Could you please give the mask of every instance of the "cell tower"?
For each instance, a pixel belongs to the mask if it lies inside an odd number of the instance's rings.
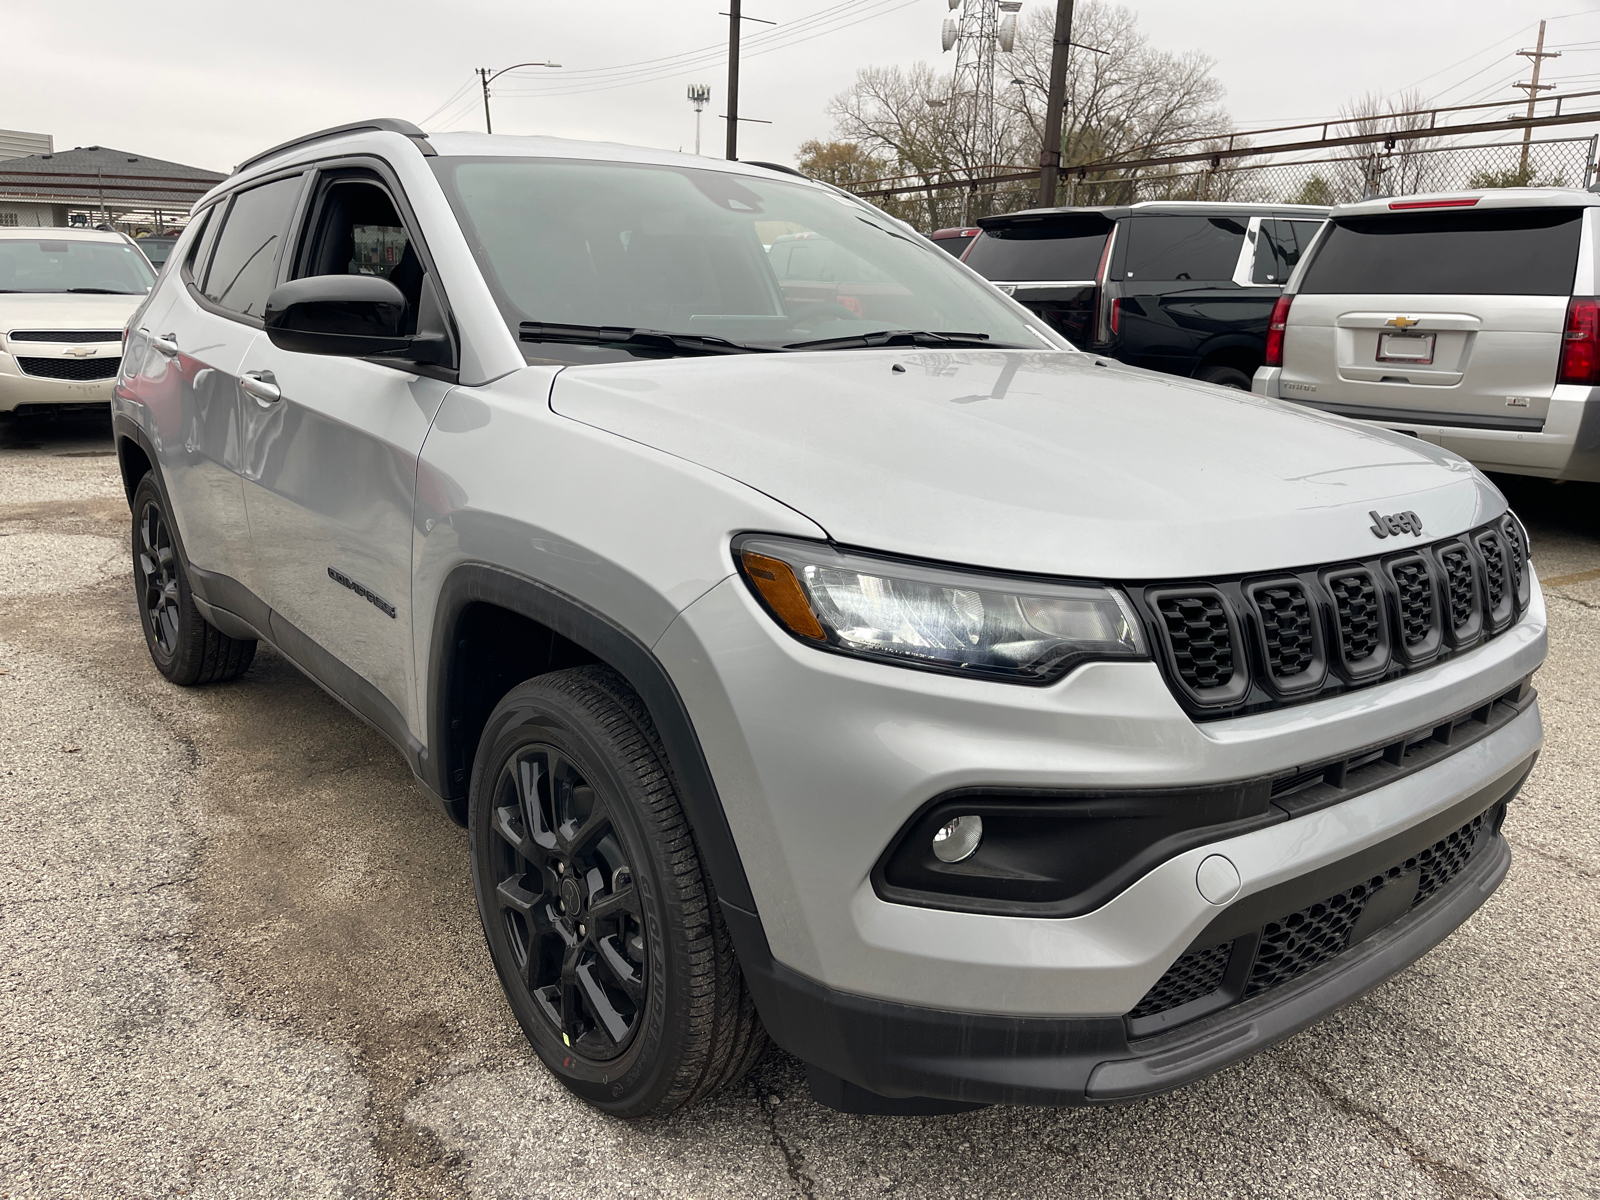
[[[993,165],[999,157],[999,132],[996,120],[995,74],[997,53],[1012,53],[1018,12],[1022,6],[1021,0],[948,0],[950,10],[957,15],[943,21],[942,46],[945,52],[955,49],[956,57],[951,103],[957,113],[964,117],[975,166]]]

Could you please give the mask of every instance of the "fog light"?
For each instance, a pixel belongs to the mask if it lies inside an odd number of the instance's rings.
[[[960,862],[971,856],[979,846],[983,831],[983,823],[981,817],[974,815],[965,815],[954,818],[939,828],[933,835],[932,844],[933,852],[938,859],[947,863]]]

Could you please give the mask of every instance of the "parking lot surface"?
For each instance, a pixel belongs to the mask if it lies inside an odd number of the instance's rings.
[[[1516,860],[1504,887],[1445,944],[1364,1000],[1267,1053],[1165,1097],[1107,1109],[1004,1108],[926,1119],[841,1116],[810,1101],[798,1063],[775,1049],[740,1087],[670,1120],[629,1126],[597,1114],[564,1092],[538,1064],[503,1002],[473,910],[464,833],[439,816],[395,750],[265,646],[241,682],[199,690],[174,689],[155,672],[142,641],[130,579],[127,509],[105,420],[62,417],[0,423],[0,1197],[16,1197],[846,1197],[1600,1197],[1600,824],[1594,780],[1600,737],[1600,488],[1507,481],[1532,537],[1551,617],[1552,658],[1538,676],[1548,747],[1506,823]]]

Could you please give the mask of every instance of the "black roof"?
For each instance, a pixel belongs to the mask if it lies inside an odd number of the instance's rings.
[[[103,198],[106,208],[122,210],[160,208],[168,210],[185,210],[225,177],[222,173],[108,147],[90,146],[0,161],[0,197],[16,201],[67,205],[82,208],[100,208]]]

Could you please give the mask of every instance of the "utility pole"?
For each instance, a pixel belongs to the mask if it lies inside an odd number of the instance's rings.
[[[1513,86],[1528,91],[1527,118],[1531,121],[1535,114],[1535,107],[1539,92],[1554,89],[1554,85],[1541,85],[1539,81],[1543,59],[1559,57],[1561,53],[1544,51],[1546,21],[1541,19],[1535,50],[1521,50],[1515,53],[1531,60],[1532,64],[1531,82],[1517,82]],[[1519,176],[1525,183],[1528,177],[1532,125],[1525,126],[1520,162]]]
[[[741,0],[729,0],[729,50],[728,73],[728,98],[726,120],[725,158],[730,161],[737,161],[737,149],[739,86],[739,65],[741,26]]]
[[[1062,126],[1065,103],[1065,90],[1074,0],[1058,0],[1043,135],[1043,146],[1040,157],[1041,173],[1039,204],[1042,208],[1056,205],[1061,159]]]

